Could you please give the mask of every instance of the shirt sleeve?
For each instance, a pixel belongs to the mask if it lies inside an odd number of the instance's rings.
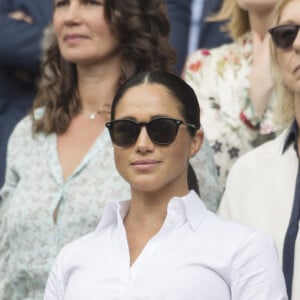
[[[10,249],[9,236],[9,232],[7,226],[8,210],[8,206],[9,200],[15,189],[17,185],[18,178],[14,170],[13,163],[13,159],[14,155],[12,152],[14,147],[15,139],[15,134],[12,135],[9,141],[7,156],[6,179],[2,188],[0,192],[0,252],[0,299],[11,299],[9,288],[9,271],[8,266]]]
[[[7,266],[9,257],[9,247],[8,234],[6,226],[5,214],[5,210],[3,207],[3,201],[0,197],[0,252],[0,299],[9,299],[11,298],[9,294],[9,283],[7,274],[8,270]]]
[[[8,209],[8,205],[11,197],[17,185],[18,181],[18,177],[15,172],[13,164],[14,158],[13,150],[15,146],[14,145],[17,139],[17,135],[15,131],[9,139],[7,155],[6,174],[6,178],[3,186],[0,191],[0,255],[0,299],[10,299],[8,285],[9,287],[9,275],[8,266],[10,249],[9,236],[9,232],[7,227]]]
[[[274,244],[270,237],[263,233],[255,231],[239,249],[233,261],[231,273],[231,286],[232,300],[264,300],[268,299],[277,300],[287,300],[286,290],[283,275],[282,273]]]
[[[0,191],[0,201],[4,203],[8,202],[17,186],[19,180],[19,176],[14,163],[15,161],[15,155],[18,155],[17,151],[20,150],[19,129],[18,131],[19,127],[18,124],[15,129],[11,135],[8,142],[7,155],[6,163],[5,178],[4,183]]]
[[[52,268],[48,278],[44,295],[44,300],[63,300],[64,298],[64,285],[62,267],[63,255],[64,249],[64,247],[55,260]]]

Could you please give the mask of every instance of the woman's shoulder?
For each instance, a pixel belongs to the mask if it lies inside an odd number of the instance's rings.
[[[25,141],[26,140],[27,142],[33,139],[33,118],[41,118],[43,115],[44,110],[40,108],[40,109],[35,110],[32,115],[30,114],[29,114],[19,121],[16,125],[11,135],[10,140],[15,141],[20,139]]]
[[[29,115],[27,115],[17,123],[12,133],[12,137],[17,137],[22,136],[26,137],[29,133],[30,135],[32,131],[32,117]]]
[[[284,144],[288,131],[289,130],[285,130],[279,134],[276,138],[266,142],[259,146],[242,155],[236,162],[232,167],[231,172],[244,172],[246,169],[249,173],[252,169],[256,173],[259,169],[266,169],[266,166],[272,166],[282,155]]]
[[[220,244],[225,244],[233,251],[240,251],[251,245],[260,249],[268,245],[270,247],[274,247],[274,243],[270,235],[263,231],[249,226],[232,220],[227,219],[215,214],[211,213],[214,217],[211,217],[211,228],[215,228],[213,233],[217,236],[219,236],[222,241],[220,241]]]
[[[241,51],[244,45],[242,41],[238,40],[239,41],[228,44],[225,44],[215,48],[209,49],[199,49],[188,57],[186,65],[186,71],[193,72],[198,72],[202,69],[206,69],[210,70],[213,66],[217,66],[222,64],[227,65],[225,64],[235,63],[239,61],[243,55]]]
[[[79,261],[85,257],[86,257],[90,256],[92,251],[90,250],[97,248],[97,243],[98,245],[96,231],[93,231],[78,238],[64,245],[57,256],[56,259],[59,265],[64,266],[64,269],[66,269],[74,263],[74,261]]]

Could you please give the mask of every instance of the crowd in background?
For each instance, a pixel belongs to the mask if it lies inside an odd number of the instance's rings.
[[[206,236],[207,241],[223,232],[227,239],[215,241],[228,244],[222,253],[215,250],[213,242],[205,253],[205,264],[222,277],[232,293],[219,299],[246,299],[252,293],[255,299],[282,299],[297,300],[300,296],[300,238],[298,232],[300,216],[299,125],[300,77],[300,0],[97,0],[93,1],[73,0],[1,0],[0,5],[0,157],[0,300],[42,299],[49,273],[53,265],[44,300],[77,299],[84,290],[77,290],[76,283],[67,293],[66,277],[71,277],[79,261],[82,268],[93,269],[93,263],[76,260],[76,250],[97,259],[97,253],[86,252],[87,246],[93,247],[97,235],[71,243],[99,227],[99,232],[113,221],[106,203],[132,199],[132,205],[125,204],[115,209],[116,222],[123,218],[125,237],[118,231],[110,231],[116,239],[128,239],[130,263],[132,267],[149,248],[154,237],[163,243],[173,236],[159,235],[171,217],[172,197],[187,201],[203,201],[210,213],[194,206],[200,220],[207,213]],[[169,160],[177,155],[179,161],[168,163],[174,184],[146,188],[126,173],[120,159],[138,153],[156,153],[156,148],[169,149]],[[123,140],[113,132],[123,129],[114,124],[120,100],[141,86],[141,92],[133,92],[133,100],[143,94],[158,100],[155,114],[143,97],[145,120],[129,108],[140,105],[132,100],[122,119],[130,120],[123,132]],[[198,108],[187,105],[183,97],[190,94],[190,86],[199,104],[200,120],[191,117]],[[132,228],[142,220],[146,220],[150,212],[160,220],[153,229],[147,222],[143,232]],[[182,107],[178,110],[165,109],[161,96],[165,90],[176,98],[171,106]],[[177,221],[171,222],[178,233],[185,217],[190,221],[191,207],[184,207],[188,217],[179,214],[175,204]],[[155,210],[146,206],[151,195],[165,200]],[[142,288],[133,289],[124,293],[124,299],[139,299]],[[219,297],[209,289],[197,290],[192,285],[189,291],[208,297]],[[183,139],[183,145],[194,145],[199,133],[199,145],[175,151],[177,139]],[[164,261],[174,264],[173,257],[159,256],[158,263],[164,271]],[[226,219],[248,226],[254,230],[231,227]],[[85,288],[98,276],[103,276],[103,271],[90,273]],[[193,241],[193,235],[187,231],[182,236],[183,245]],[[260,236],[261,231],[270,236],[275,243],[278,261],[268,237]],[[131,137],[125,130],[138,132],[135,141],[124,142]],[[254,270],[263,267],[261,274],[252,273],[253,281],[244,279]],[[155,134],[155,120],[162,118],[162,126]],[[149,270],[144,266],[144,276],[156,271],[154,263]],[[185,125],[189,131],[188,139],[182,138],[182,129]],[[151,148],[143,139],[145,132],[155,147]],[[198,276],[210,283],[221,284],[206,278],[200,269]],[[166,292],[160,285],[156,293],[154,288],[153,297]],[[178,300],[186,289],[173,285],[178,291]],[[165,135],[174,135],[173,140],[164,142]],[[107,259],[106,272],[113,263],[113,259]],[[270,258],[265,266],[260,265],[265,256]],[[117,250],[112,244],[103,253]],[[192,242],[190,248],[199,250],[196,242]],[[155,180],[164,183],[163,173]],[[146,201],[143,209],[135,203]],[[191,189],[199,194],[186,196]],[[177,162],[181,166],[182,174],[175,167]],[[236,264],[246,262],[242,270]],[[180,241],[174,240],[174,247],[180,245]],[[191,252],[190,260],[195,259],[195,253]],[[224,270],[220,269],[219,263],[225,264]],[[106,235],[100,237],[108,244]],[[123,258],[119,257],[119,264],[124,264]],[[162,87],[153,90],[152,84]],[[156,286],[153,277],[149,284]],[[211,212],[221,217],[210,217]],[[256,247],[262,251],[250,252]],[[104,289],[113,288],[108,283]],[[177,171],[180,180],[174,178]],[[181,264],[191,263],[188,259]]]

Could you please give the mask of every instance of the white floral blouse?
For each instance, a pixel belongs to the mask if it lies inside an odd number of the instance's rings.
[[[123,200],[129,198],[129,185],[121,177],[115,169],[111,142],[107,129],[100,135],[79,166],[67,180],[63,179],[62,171],[57,154],[57,137],[54,133],[48,136],[39,134],[32,138],[32,121],[28,116],[17,125],[10,139],[8,151],[6,181],[0,192],[0,300],[42,300],[45,284],[53,261],[63,245],[94,230],[98,223],[106,203],[110,200]],[[199,180],[201,194],[210,210],[216,210],[221,194],[217,184],[216,170],[213,159],[213,155],[206,141],[202,150],[191,161]]]
[[[262,117],[258,117],[255,112],[252,103],[248,97],[249,84],[248,77],[252,60],[252,41],[248,33],[233,43],[209,50],[205,49],[199,50],[194,53],[188,58],[184,72],[183,77],[193,88],[197,96],[201,109],[201,122],[210,144],[214,152],[221,186],[224,187],[228,173],[232,165],[239,156],[265,141],[275,137],[275,129],[273,118],[274,94],[272,95],[265,112]]]

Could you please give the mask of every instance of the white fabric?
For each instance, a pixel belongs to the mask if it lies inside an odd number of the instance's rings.
[[[298,159],[292,144],[282,155],[284,142],[287,134],[287,130],[274,140],[267,143],[251,151],[240,158],[232,168],[229,174],[225,192],[220,206],[219,215],[265,231],[271,235],[275,241],[279,255],[281,261],[282,255],[284,238],[288,225],[291,213],[293,203],[298,166]],[[300,300],[300,238],[298,233],[295,249],[294,282],[293,287],[292,300]]]
[[[0,300],[38,300],[42,299],[48,275],[52,264],[59,251],[65,244],[90,232],[97,226],[105,205],[110,199],[119,200],[129,198],[130,190],[128,183],[124,181],[115,168],[112,145],[107,128],[100,134],[93,145],[70,177],[64,181],[63,172],[57,151],[57,135],[53,133],[47,136],[43,132],[32,136],[32,122],[30,117],[25,117],[16,127],[10,138],[7,155],[7,166],[5,183],[0,192]],[[209,209],[216,211],[221,195],[218,185],[213,155],[207,141],[204,141],[202,148],[191,161],[198,179],[202,197]],[[36,118],[43,116],[43,110],[36,110]]]
[[[131,267],[125,230],[123,224],[123,220],[131,201],[110,203],[106,208],[96,231],[64,247],[57,258],[48,280],[44,300],[80,300],[84,299],[93,300],[99,299],[148,300],[170,299],[175,300],[209,300],[225,300],[229,299],[242,300],[271,300],[286,299],[284,283],[274,245],[270,238],[262,233],[232,222],[223,220],[207,210],[196,194],[192,191],[184,197],[171,199],[168,208],[167,217],[160,231],[148,242],[140,255]]]

